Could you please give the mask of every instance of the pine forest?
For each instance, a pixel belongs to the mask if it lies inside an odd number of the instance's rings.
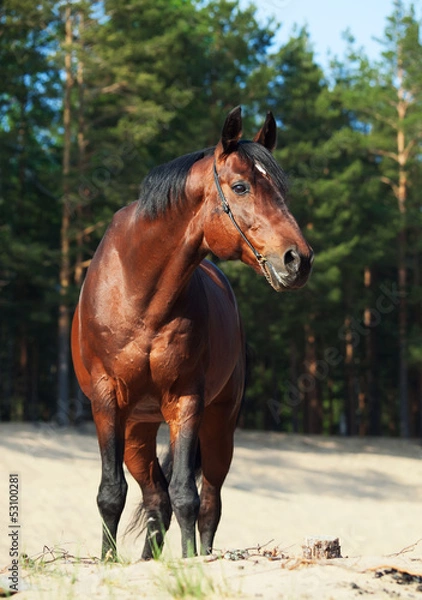
[[[91,417],[89,403],[77,387],[69,350],[70,324],[84,275],[95,250],[115,211],[137,199],[142,178],[155,166],[192,151],[217,144],[226,115],[234,106],[242,105],[245,137],[252,137],[270,109],[278,122],[278,142],[274,155],[289,179],[289,207],[315,252],[314,270],[305,288],[278,295],[252,269],[238,262],[217,261],[234,287],[246,329],[250,358],[248,382],[240,423],[243,428],[315,434],[422,437],[422,216],[420,190],[422,183],[422,48],[420,28],[412,3],[396,0],[379,42],[380,60],[370,60],[349,35],[346,55],[334,58],[324,71],[316,61],[308,29],[296,29],[283,46],[275,42],[281,26],[275,18],[258,19],[256,6],[235,0],[105,0],[99,1],[3,0],[0,11],[0,421],[52,421],[66,426]]]

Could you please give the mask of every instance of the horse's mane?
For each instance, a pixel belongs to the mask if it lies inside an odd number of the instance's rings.
[[[179,157],[169,162],[154,168],[149,172],[141,184],[137,210],[146,218],[153,220],[165,213],[168,209],[182,205],[185,198],[185,187],[188,174],[194,163],[206,156],[214,154],[215,146]],[[283,197],[285,197],[287,190],[287,180],[284,173],[269,151],[261,144],[241,140],[233,152],[238,152],[241,157],[253,164],[258,163],[264,168]]]

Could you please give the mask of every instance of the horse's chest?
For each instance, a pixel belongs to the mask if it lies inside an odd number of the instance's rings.
[[[132,405],[136,404],[151,408],[154,403],[158,409],[163,399],[170,394],[174,393],[178,383],[188,372],[192,375],[201,370],[201,362],[203,358],[204,344],[200,342],[199,337],[191,324],[178,324],[171,327],[164,327],[153,335],[149,335],[145,331],[133,337],[122,349],[111,358],[113,364],[112,368],[117,384],[117,397],[120,405]]]
[[[180,378],[181,374],[187,371],[195,371],[199,368],[202,361],[204,348],[205,344],[193,327],[187,326],[172,330],[163,330],[152,342],[149,357],[149,362],[151,378],[156,386],[165,389],[171,387]]]

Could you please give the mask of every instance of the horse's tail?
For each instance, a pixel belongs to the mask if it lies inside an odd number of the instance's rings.
[[[147,517],[144,504],[142,500],[135,510],[131,520],[125,531],[125,535],[136,532],[136,537],[140,536],[146,528],[147,522]],[[173,456],[169,445],[165,452],[164,456],[159,460],[161,469],[168,486],[171,480],[173,469]],[[198,485],[201,475],[201,455],[199,442],[198,442],[195,460],[195,477]]]

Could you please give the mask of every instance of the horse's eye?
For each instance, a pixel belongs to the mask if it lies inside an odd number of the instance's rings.
[[[232,186],[233,191],[238,195],[242,195],[246,194],[249,190],[249,186],[245,183],[237,183]]]

